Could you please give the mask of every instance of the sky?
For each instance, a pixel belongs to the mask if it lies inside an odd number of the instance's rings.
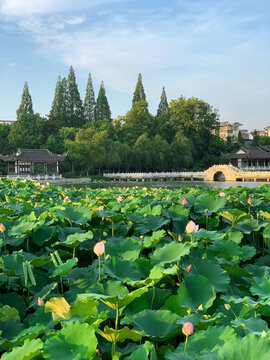
[[[270,124],[270,0],[51,0],[0,0],[0,120],[15,120],[17,109],[20,103],[24,82],[28,82],[34,110],[44,116],[50,111],[58,75],[67,77],[70,65],[74,68],[77,82],[82,99],[84,99],[88,75],[91,72],[96,96],[103,79],[113,118],[126,113],[130,108],[138,74],[142,73],[143,83],[150,112],[156,114],[163,85],[169,101],[182,95],[187,98],[192,96],[203,100],[219,111],[220,121],[239,122],[247,129],[262,129]]]

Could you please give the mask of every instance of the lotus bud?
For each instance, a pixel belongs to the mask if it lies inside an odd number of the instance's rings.
[[[190,322],[186,322],[183,326],[182,329],[182,333],[187,336],[188,336],[192,335],[194,331],[193,326],[194,325]]]
[[[186,271],[189,272],[190,272],[192,268],[192,264],[191,264],[187,266]]]
[[[0,232],[4,233],[3,232],[5,231],[5,227],[1,221],[0,226]]]
[[[232,307],[228,304],[224,304],[225,309],[229,311],[231,308]]]
[[[105,249],[105,246],[103,242],[101,242],[103,241],[96,243],[93,249],[94,253],[98,256],[100,256],[104,253]]]
[[[180,234],[178,236],[178,241],[181,242],[182,240],[182,238]]]
[[[185,206],[186,206],[188,202],[186,198],[185,197],[182,201],[182,205]]]
[[[170,200],[170,196],[168,195],[167,194],[166,200],[169,201]]]
[[[37,304],[38,306],[42,306],[44,303],[44,302],[41,297],[38,297]]]
[[[104,207],[103,206],[99,206],[98,210],[101,211],[103,211]]]
[[[250,206],[252,204],[252,200],[250,196],[247,201]]]
[[[225,197],[227,195],[223,192],[221,192],[218,194],[222,197]]]
[[[192,234],[198,231],[199,227],[199,225],[197,225],[191,220],[190,220],[186,227],[186,230],[187,234]]]

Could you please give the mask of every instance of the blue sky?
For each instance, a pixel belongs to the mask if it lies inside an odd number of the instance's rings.
[[[163,84],[166,89],[168,99],[176,99],[182,95],[186,97],[194,96],[206,101],[219,110],[221,121],[240,122],[248,129],[261,129],[270,124],[270,0],[75,0],[0,0],[0,119],[15,119],[21,97],[24,81],[28,81],[35,112],[39,112],[42,116],[49,113],[58,75],[67,76],[70,65],[74,67],[81,97],[84,98],[88,73],[91,72],[96,95],[103,79],[113,117],[125,114],[130,108],[138,74],[142,73],[144,86],[151,113],[155,115]]]

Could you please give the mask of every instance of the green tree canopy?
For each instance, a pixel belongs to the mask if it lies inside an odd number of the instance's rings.
[[[37,113],[35,114],[24,114],[20,115],[19,119],[11,125],[11,130],[8,136],[9,143],[14,151],[19,148],[30,149],[36,149],[41,148],[44,143],[45,143],[45,139],[43,134],[43,130],[45,125],[45,120]]]
[[[111,120],[111,112],[110,108],[106,95],[103,81],[102,80],[100,87],[96,103],[95,110],[95,120],[103,120],[108,119],[106,120]]]
[[[76,79],[74,71],[71,65],[69,72],[67,83],[67,87],[66,108],[66,117],[67,119],[66,126],[81,127],[84,125],[84,119],[83,106],[78,89],[78,87],[76,83]]]
[[[133,146],[140,135],[145,134],[148,136],[152,135],[154,131],[154,118],[149,112],[147,106],[147,102],[144,100],[140,100],[135,103],[132,108],[128,111],[123,119],[123,123],[121,131],[121,136],[124,141]]]
[[[91,121],[95,120],[95,96],[92,81],[91,73],[89,73],[87,85],[85,98],[84,101],[84,114],[85,122]]]
[[[23,114],[33,114],[33,108],[32,99],[29,90],[28,82],[26,81],[24,84],[23,92],[22,94],[21,103],[19,107],[16,112],[17,116],[17,120]]]
[[[142,82],[142,77],[141,73],[139,73],[137,82],[135,90],[133,96],[132,105],[139,101],[146,101],[146,98],[144,88]]]

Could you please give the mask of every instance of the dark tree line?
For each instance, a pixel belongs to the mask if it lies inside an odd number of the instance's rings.
[[[219,114],[209,104],[197,98],[189,98],[181,97],[168,103],[165,88],[163,87],[156,115],[152,115],[149,111],[141,74],[139,74],[132,100],[132,108],[124,115],[113,120],[103,81],[101,83],[97,98],[95,96],[91,74],[89,74],[84,101],[82,101],[76,82],[74,70],[71,66],[67,78],[58,78],[50,113],[44,118],[34,111],[27,81],[24,86],[21,103],[17,111],[17,121],[10,125],[0,125],[0,153],[7,154],[20,148],[46,148],[59,154],[68,151],[68,156],[63,165],[62,171],[80,175],[105,171],[166,171],[190,169],[198,170],[207,168],[213,164],[227,161],[221,156],[230,146],[219,138]]]

